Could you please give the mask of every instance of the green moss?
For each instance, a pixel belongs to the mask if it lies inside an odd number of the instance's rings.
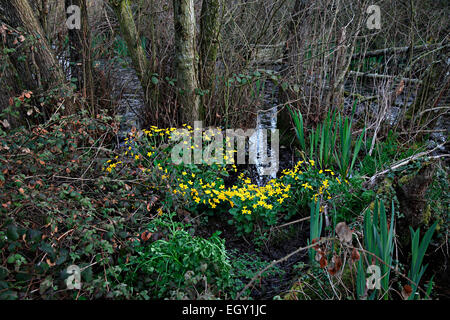
[[[288,292],[288,293],[284,295],[283,300],[319,300],[325,298],[319,295],[317,290],[320,290],[319,286],[314,282],[314,278],[311,275],[309,271],[294,284]]]
[[[425,225],[429,225],[431,219],[432,213],[430,204],[427,204],[427,205],[423,213],[422,220]]]
[[[401,177],[398,181],[399,184],[402,185],[408,184],[413,178],[414,178],[415,174],[408,174],[410,175],[405,175]]]
[[[387,195],[392,194],[392,190],[393,190],[392,186],[393,182],[392,179],[388,178],[385,178],[380,186],[377,191],[377,195]]]

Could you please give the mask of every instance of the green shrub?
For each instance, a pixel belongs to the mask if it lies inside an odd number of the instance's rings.
[[[242,254],[236,250],[231,250],[230,255],[233,273],[234,285],[230,293],[233,298],[242,290],[247,282],[252,280],[254,276],[258,274],[262,270],[268,266],[272,262],[262,260],[258,255],[246,253]],[[261,279],[272,276],[281,276],[286,272],[276,265],[264,272],[260,275]],[[249,296],[251,292],[251,289],[247,289],[242,296]]]
[[[390,130],[385,140],[377,142],[373,151],[372,155],[366,155],[362,158],[360,168],[360,174],[371,176],[375,174],[376,172],[384,170],[398,160],[407,158],[420,151],[421,149],[421,144],[416,143],[411,145],[405,146],[400,143],[398,135],[391,130]],[[372,141],[368,141],[366,148],[368,150]]]
[[[173,128],[158,128],[153,126],[148,130],[134,133],[126,142],[127,150],[120,160],[112,160],[104,170],[117,177],[125,171],[137,171],[147,180],[147,184],[161,190],[167,206],[187,210],[195,215],[205,214],[210,215],[227,215],[229,224],[235,225],[238,235],[252,233],[256,230],[262,234],[276,224],[288,220],[297,215],[303,215],[311,201],[321,201],[322,205],[329,204],[340,208],[339,215],[344,218],[353,214],[371,198],[372,194],[365,193],[361,187],[362,180],[356,176],[346,179],[329,169],[321,169],[314,160],[300,161],[292,168],[283,170],[276,179],[272,179],[265,186],[258,186],[242,171],[232,184],[226,183],[227,178],[238,171],[235,164],[226,164],[233,153],[223,155],[223,164],[217,163],[209,164],[174,164],[171,158],[174,145],[179,141],[173,138],[176,132],[183,135],[190,135],[185,141],[188,148],[192,148],[192,141],[193,128],[184,125],[184,132]],[[203,141],[207,137],[205,132]]]
[[[105,273],[117,267],[119,256],[130,254],[129,245],[141,229],[151,218],[151,212],[158,210],[149,205],[153,192],[139,180],[139,176],[125,173],[120,177],[113,178],[100,171],[106,160],[114,154],[105,144],[113,139],[117,125],[110,116],[100,115],[94,119],[84,113],[63,117],[56,114],[51,121],[41,125],[18,128],[0,132],[0,249],[0,253],[5,258],[0,265],[0,299],[90,299],[110,296],[118,287],[105,282]],[[69,265],[77,265],[81,270],[81,290],[68,290],[65,281],[69,275],[65,272]]]
[[[353,118],[343,117],[335,112],[328,112],[326,117],[323,123],[318,124],[315,130],[309,130],[309,159],[314,159],[322,169],[329,168],[335,164],[339,169],[342,178],[346,178],[351,176],[355,162],[362,145],[362,140],[364,136],[364,130],[355,141],[353,141],[352,134]],[[294,112],[288,107],[293,119],[298,141],[302,149],[300,153],[304,159],[308,151],[306,144],[306,136],[302,114],[299,112]]]
[[[160,298],[186,298],[193,299],[218,297],[223,298],[224,290],[230,287],[232,283],[231,266],[224,245],[224,240],[219,238],[220,232],[216,232],[208,239],[193,236],[177,224],[160,221],[157,225],[158,229],[162,227],[167,228],[167,235],[164,239],[160,239],[149,244],[138,242],[134,248],[135,254],[127,260],[129,261],[120,265],[122,275],[119,279],[135,291],[140,293],[145,292],[145,298],[153,297]]]

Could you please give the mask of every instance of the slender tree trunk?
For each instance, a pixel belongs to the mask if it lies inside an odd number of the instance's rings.
[[[81,10],[81,29],[68,29],[69,43],[69,52],[71,64],[71,74],[72,78],[76,78],[77,89],[81,91],[83,95],[83,97],[88,99],[92,107],[94,104],[93,69],[91,47],[91,40],[88,16],[86,0],[65,0],[66,13],[69,7],[73,5],[78,6]]]
[[[43,31],[46,36],[48,36],[48,23],[49,5],[48,0],[41,0],[38,5],[40,7],[38,8],[39,14],[39,20],[41,24]]]
[[[293,18],[291,22],[290,23],[289,27],[292,33],[296,33],[296,29],[301,23],[301,17],[303,16],[302,12],[306,9],[308,4],[309,4],[310,0],[296,0],[294,5],[293,12]]]
[[[212,96],[213,87],[215,78],[215,68],[217,57],[219,43],[220,25],[220,19],[221,9],[223,4],[222,0],[203,0],[201,13],[200,28],[200,72],[199,76],[202,90],[209,90],[209,96]],[[203,99],[203,107],[200,108],[200,118],[205,119],[205,113],[204,106],[206,106],[206,99]]]
[[[174,14],[175,42],[175,56],[177,83],[182,92],[180,96],[181,103],[183,110],[182,118],[184,122],[192,122],[196,120],[200,120],[200,100],[195,91],[199,88],[197,71],[198,61],[196,54],[196,41],[195,26],[196,28],[194,5],[194,0],[173,0]]]
[[[151,74],[152,72],[150,63],[142,46],[134,19],[129,0],[109,0],[116,14],[120,26],[121,34],[125,41],[135,69],[144,91],[146,103],[151,104],[151,93],[153,85],[151,81]]]

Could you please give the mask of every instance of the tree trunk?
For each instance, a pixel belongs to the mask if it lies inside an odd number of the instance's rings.
[[[41,0],[39,6],[38,10],[39,12],[39,20],[42,26],[43,31],[46,36],[48,36],[48,23],[49,5],[48,0]]]
[[[128,50],[131,57],[134,68],[136,71],[139,79],[144,90],[145,98],[147,104],[151,105],[151,92],[153,85],[151,81],[151,72],[152,74],[151,66],[144,50],[141,44],[141,42],[134,19],[129,0],[109,0],[117,16],[120,27],[121,33],[127,45]]]
[[[200,100],[195,91],[199,88],[197,74],[198,60],[196,56],[195,43],[196,38],[195,31],[196,24],[195,21],[194,0],[173,0],[174,14],[175,42],[175,58],[177,83],[182,92],[180,98],[183,111],[182,116],[183,122],[192,122],[197,120],[201,120],[200,115]]]
[[[221,0],[203,0],[201,13],[200,28],[200,81],[202,90],[208,90],[210,94],[209,95],[211,98],[215,77],[215,68],[218,50],[220,29],[220,18],[221,8],[223,4]],[[200,118],[205,119],[205,111],[203,107],[200,108]],[[203,99],[203,106],[207,105],[206,99]]]
[[[32,35],[36,42],[27,54],[27,58],[24,62],[19,57],[19,53],[15,54],[11,54],[10,59],[20,76],[26,89],[33,90],[43,89],[44,91],[58,87],[64,86],[66,83],[63,71],[47,42],[42,28],[31,7],[27,0],[0,0],[0,19],[10,26],[14,28],[22,27],[28,35]]]
[[[86,0],[65,0],[66,14],[68,8],[72,5],[78,6],[81,10],[81,29],[68,29],[69,43],[69,53],[71,65],[70,67],[71,71],[71,77],[76,79],[77,89],[81,91],[84,98],[87,98],[92,107],[94,104],[93,71],[91,48],[91,41],[89,24]]]

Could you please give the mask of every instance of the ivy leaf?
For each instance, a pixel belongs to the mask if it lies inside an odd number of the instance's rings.
[[[17,227],[14,225],[9,225],[7,231],[7,235],[8,239],[13,240],[11,241],[16,241],[19,237],[17,230]]]

